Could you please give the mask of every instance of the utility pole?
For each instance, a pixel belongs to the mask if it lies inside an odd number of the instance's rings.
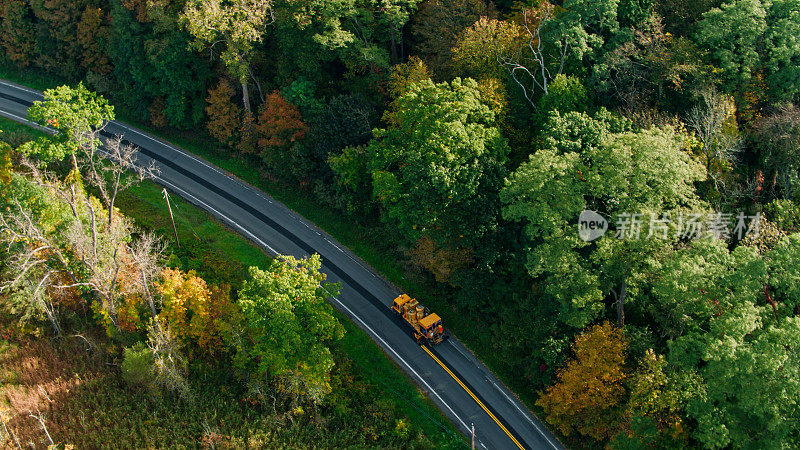
[[[472,439],[471,446],[472,450],[475,450],[475,430],[474,423],[471,423]]]
[[[163,193],[169,212],[177,246],[179,250],[180,248],[180,244],[174,220],[173,214],[169,200],[168,194],[165,188],[162,188]]]

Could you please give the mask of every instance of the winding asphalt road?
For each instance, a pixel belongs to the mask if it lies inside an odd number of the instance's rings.
[[[323,257],[323,269],[329,280],[342,282],[342,292],[330,302],[355,322],[395,361],[465,435],[470,436],[473,423],[476,435],[476,448],[497,449],[562,449],[562,445],[530,411],[479,361],[457,339],[452,338],[435,347],[418,346],[409,335],[407,329],[389,312],[389,304],[401,292],[330,236],[271,197],[205,161],[150,135],[115,120],[105,127],[103,135],[119,135],[139,147],[142,162],[154,161],[160,170],[157,182],[176,194],[209,212],[223,222],[272,254],[287,254],[302,258],[316,252]],[[0,80],[0,115],[27,124],[26,111],[33,101],[43,99],[40,92],[12,83]]]

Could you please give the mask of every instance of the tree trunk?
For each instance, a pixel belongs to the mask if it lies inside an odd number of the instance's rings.
[[[248,84],[246,80],[241,83],[242,87],[243,99],[243,104],[245,108],[245,110],[248,115],[252,115],[251,107],[249,97]]]
[[[397,64],[398,60],[398,56],[396,40],[396,31],[393,26],[390,31],[391,41],[390,45],[391,53],[391,59],[392,65]]]
[[[85,202],[90,213],[91,224],[92,238],[92,244],[93,260],[92,265],[97,264],[97,233],[95,213],[94,209],[91,204],[92,203],[88,200]]]
[[[157,318],[158,314],[156,310],[153,297],[148,285],[146,276],[142,273],[141,273],[143,285],[145,291],[145,295],[147,298],[148,304],[154,319]]]
[[[74,170],[76,174],[80,173],[78,169],[78,165],[76,156],[74,152],[74,150],[71,154],[71,157],[73,169]]]
[[[621,327],[624,326],[625,315],[624,312],[624,305],[626,297],[627,285],[626,281],[623,281],[621,285],[619,294],[616,302],[617,318],[618,325]]]
[[[116,195],[119,188],[119,185],[121,174],[120,172],[116,172],[115,179],[113,190],[109,201],[108,210],[108,225],[111,226],[113,221],[113,212],[115,200]]]

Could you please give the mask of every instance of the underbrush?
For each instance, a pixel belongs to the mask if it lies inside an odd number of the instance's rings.
[[[68,443],[77,448],[117,447],[122,448],[204,447],[241,448],[245,447],[342,448],[348,447],[437,448],[460,445],[460,439],[436,435],[428,437],[396,408],[393,401],[380,393],[380,387],[359,375],[348,360],[340,358],[331,376],[335,394],[320,408],[300,407],[282,409],[258,404],[244,396],[244,392],[225,368],[199,365],[192,370],[192,396],[186,401],[131,388],[122,380],[117,362],[118,349],[101,338],[85,334],[57,338],[27,336],[0,341],[0,361],[4,374],[0,387],[0,414],[5,428],[0,427],[3,445],[14,447],[15,443],[40,445]]]

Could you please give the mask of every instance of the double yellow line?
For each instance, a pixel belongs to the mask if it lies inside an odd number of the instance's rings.
[[[484,404],[459,378],[428,349],[426,345],[421,345],[421,348],[430,356],[457,382],[490,417],[517,446],[520,450],[524,450],[524,448],[519,442],[497,418]]]

